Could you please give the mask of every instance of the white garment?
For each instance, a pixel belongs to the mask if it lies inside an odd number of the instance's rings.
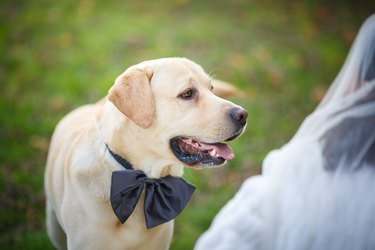
[[[257,249],[304,250],[308,249],[325,250],[338,250],[375,249],[375,40],[375,14],[363,24],[343,67],[324,98],[315,111],[307,117],[291,141],[279,149],[269,153],[263,163],[262,175],[249,178],[243,185],[232,200],[228,202],[215,218],[210,228],[197,241],[195,250],[224,249],[246,250]]]

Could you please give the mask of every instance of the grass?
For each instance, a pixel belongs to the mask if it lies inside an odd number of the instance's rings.
[[[67,112],[80,105],[95,101],[105,95],[117,75],[129,66],[147,59],[172,56],[183,56],[196,61],[215,77],[232,82],[246,94],[247,98],[232,99],[247,108],[250,114],[247,132],[237,141],[231,143],[237,156],[229,165],[223,168],[198,171],[187,170],[184,177],[199,188],[188,206],[176,221],[176,227],[171,249],[192,249],[195,241],[209,226],[212,219],[220,209],[233,195],[245,179],[259,172],[263,158],[269,151],[282,145],[289,140],[305,116],[312,111],[337,73],[346,55],[357,30],[366,17],[375,10],[375,4],[361,0],[354,3],[338,1],[327,3],[323,1],[247,1],[243,0],[223,1],[166,0],[158,1],[114,1],[74,0],[58,1],[44,0],[18,1],[1,1],[0,6],[0,84],[1,88],[0,105],[0,249],[48,249],[52,248],[45,231],[44,214],[43,174],[50,137],[56,124]]]

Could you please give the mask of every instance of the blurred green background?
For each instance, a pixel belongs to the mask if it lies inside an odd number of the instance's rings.
[[[361,24],[375,9],[375,1],[280,1],[247,1],[243,0],[197,1],[190,0],[156,1],[33,0],[27,1],[16,0],[12,1],[0,1],[0,88],[0,249],[52,249],[45,231],[44,210],[43,175],[50,137],[56,124],[67,112],[80,105],[97,100],[104,96],[116,77],[129,66],[148,59],[173,56],[187,57],[202,65],[205,70],[217,78],[231,82],[241,89],[247,97],[231,99],[247,108],[249,112],[249,122],[247,132],[238,140],[231,143],[237,157],[226,167],[199,171],[187,170],[184,177],[197,186],[198,190],[185,210],[177,219],[171,249],[191,249],[198,236],[208,228],[213,217],[233,195],[245,179],[260,172],[262,160],[269,150],[279,147],[289,140],[305,116],[313,110],[336,75]]]

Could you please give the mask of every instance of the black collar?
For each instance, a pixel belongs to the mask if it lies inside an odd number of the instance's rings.
[[[106,143],[106,147],[111,155],[112,155],[115,160],[126,169],[130,170],[134,170],[132,164],[128,161],[119,155],[115,153],[111,150],[107,144]]]

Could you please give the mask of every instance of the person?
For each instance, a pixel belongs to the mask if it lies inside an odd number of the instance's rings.
[[[264,160],[261,175],[249,178],[242,186],[233,199],[226,204],[214,219],[209,229],[196,242],[195,250],[220,249],[258,249],[303,250],[310,249],[322,250],[365,249],[375,249],[375,15],[371,15],[363,24],[357,36],[342,68],[323,99],[314,112],[307,117],[293,138],[281,148],[270,152]]]

